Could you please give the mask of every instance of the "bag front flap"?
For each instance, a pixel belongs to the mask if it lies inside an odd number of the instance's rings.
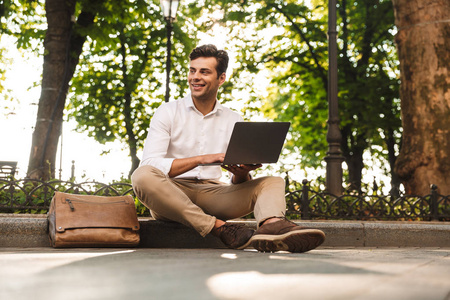
[[[133,197],[129,195],[123,196],[107,196],[79,195],[59,192],[55,192],[54,200],[55,204],[55,217],[56,231],[61,232],[67,229],[84,228],[125,228],[133,230],[139,230],[139,223],[137,217],[136,210]]]

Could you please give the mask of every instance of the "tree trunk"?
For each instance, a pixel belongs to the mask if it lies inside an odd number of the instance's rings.
[[[397,157],[395,153],[395,148],[396,142],[393,131],[391,129],[387,129],[385,133],[386,133],[386,143],[388,151],[388,159],[390,168],[391,178],[391,186],[390,195],[395,199],[399,198],[400,196],[400,184],[401,182],[398,175],[395,171],[395,163],[397,159]]]
[[[343,154],[346,163],[348,168],[349,176],[349,184],[346,189],[349,190],[356,191],[360,192],[361,190],[362,175],[362,171],[364,167],[363,157],[364,149],[362,148],[354,147],[352,154]]]
[[[365,137],[367,136],[366,132],[360,132],[354,136],[353,133],[353,128],[351,124],[342,127],[342,139],[341,143],[342,155],[344,156],[345,160],[348,170],[348,184],[346,190],[356,191],[361,192],[362,171],[364,167],[363,155],[364,151],[368,146]]]
[[[450,195],[450,128],[449,124],[450,116],[450,76],[449,72],[450,60],[450,2],[446,0],[393,0],[396,24],[398,31],[396,38],[400,63],[401,81],[400,95],[401,99],[403,131],[403,142],[399,156],[396,162],[396,171],[405,186],[406,193],[421,195],[430,194],[430,184],[437,184],[439,194]]]
[[[133,173],[139,166],[140,160],[137,156],[137,140],[136,135],[133,130],[133,123],[134,119],[132,115],[132,106],[131,108],[132,97],[131,92],[134,88],[136,84],[130,84],[130,80],[128,76],[127,65],[127,57],[125,37],[123,34],[124,30],[122,26],[122,29],[119,38],[121,42],[121,48],[120,48],[122,59],[121,69],[122,69],[124,89],[125,92],[124,97],[124,106],[123,110],[126,133],[127,133],[127,142],[129,147],[131,160],[131,168],[128,177],[130,178]]]
[[[131,95],[127,92],[124,98],[125,98],[124,117],[125,115],[125,125],[128,138],[127,141],[129,147],[131,160],[131,168],[129,172],[129,179],[133,173],[139,166],[141,160],[137,156],[137,139],[134,133],[133,128],[133,119],[131,113]]]
[[[58,0],[46,0],[45,5],[47,21],[48,26],[44,42],[45,53],[44,57],[42,86],[35,128],[33,134],[27,177],[47,180],[55,177],[55,163],[59,137],[61,133],[63,114],[68,86],[78,63],[83,44],[86,38],[74,32],[72,18],[77,0],[62,1]],[[93,23],[94,14],[81,12],[77,24],[84,27]]]

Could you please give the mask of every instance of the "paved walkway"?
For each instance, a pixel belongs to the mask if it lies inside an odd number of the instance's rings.
[[[0,299],[46,299],[97,299],[181,299],[185,300],[218,299],[365,299],[397,299],[450,300],[450,248],[321,248],[303,254],[275,253],[261,253],[251,250],[242,251],[222,249],[65,249],[39,248],[0,248]]]

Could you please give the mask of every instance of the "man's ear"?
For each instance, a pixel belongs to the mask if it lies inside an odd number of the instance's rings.
[[[224,71],[219,77],[219,86],[220,86],[225,82],[226,78],[226,74]]]

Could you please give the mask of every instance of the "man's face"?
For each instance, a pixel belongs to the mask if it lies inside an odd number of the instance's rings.
[[[200,57],[190,62],[190,68],[188,78],[189,86],[191,91],[192,99],[202,101],[208,100],[212,101],[216,99],[218,89],[225,80],[225,72],[219,76],[218,75],[216,70],[217,62],[216,58],[212,57]]]

